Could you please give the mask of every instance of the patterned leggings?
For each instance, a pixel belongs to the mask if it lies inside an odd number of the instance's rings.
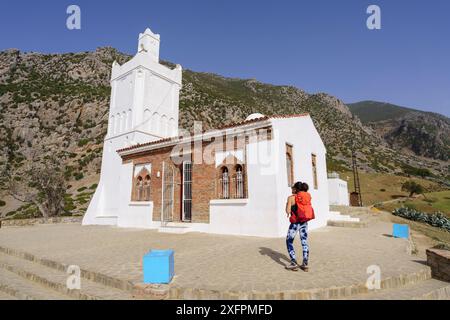
[[[287,248],[290,258],[292,262],[297,263],[295,251],[293,244],[295,237],[298,231],[300,234],[300,239],[302,247],[303,253],[303,264],[308,266],[309,252],[309,248],[307,240],[308,236],[308,223],[307,222],[303,223],[299,223],[291,224],[288,231],[286,239]]]

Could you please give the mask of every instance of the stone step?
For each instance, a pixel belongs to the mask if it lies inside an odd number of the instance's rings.
[[[192,231],[190,227],[182,224],[174,223],[169,223],[169,224],[162,226],[158,228],[158,232],[167,233],[180,234],[184,234]]]
[[[429,279],[413,285],[409,285],[395,289],[391,289],[377,290],[372,292],[351,297],[348,299],[355,300],[450,300],[450,283],[434,279]]]
[[[367,228],[369,224],[367,221],[342,221],[328,220],[327,222],[327,226],[336,227],[356,228]]]
[[[355,218],[348,215],[344,215],[330,214],[328,220],[335,221],[342,221],[355,222],[359,222],[360,220],[359,218]]]
[[[38,264],[34,262],[0,253],[0,268],[23,278],[24,279],[37,284],[43,287],[54,291],[61,295],[65,295],[74,299],[87,300],[127,300],[135,298],[130,292],[105,286],[99,283],[82,278],[81,281],[81,290],[69,290],[66,284],[69,274],[61,271]],[[0,282],[3,280],[0,276]]]
[[[0,292],[9,296],[12,296],[12,299],[25,300],[70,300],[70,297],[67,296],[46,288],[36,283],[31,282],[21,277],[16,274],[4,269],[0,268]]]
[[[338,211],[345,214],[353,214],[366,213],[370,213],[370,208],[368,207],[357,207],[343,206],[339,206],[331,205],[330,208],[331,211]]]

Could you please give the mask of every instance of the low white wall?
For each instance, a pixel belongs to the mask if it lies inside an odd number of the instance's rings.
[[[348,186],[347,182],[341,179],[335,178],[330,178],[332,179],[328,179],[329,197],[329,204],[332,205],[339,205],[348,206],[350,205],[349,200]]]
[[[117,225],[118,227],[139,228],[153,229],[160,226],[160,222],[156,223],[152,221],[153,214],[153,210],[157,210],[161,208],[154,208],[153,202],[132,202],[131,199],[132,188],[133,168],[133,163],[122,164],[120,172],[120,183],[118,187],[119,191],[118,197],[119,203],[119,211]]]
[[[131,198],[131,188],[132,164],[123,165],[122,160],[116,151],[119,149],[129,146],[132,141],[141,143],[150,141],[156,139],[153,136],[139,132],[129,132],[111,139],[106,139],[104,143],[102,161],[101,174],[98,186],[84,216],[82,225],[116,225],[119,221],[119,215],[123,214],[124,205],[129,205]]]
[[[220,234],[224,234],[267,237],[279,237],[276,205],[277,201],[276,178],[275,172],[270,168],[273,164],[273,159],[269,158],[266,165],[262,166],[255,162],[261,149],[259,147],[260,142],[253,142],[246,145],[247,159],[248,160],[247,167],[248,199],[214,200],[210,202],[210,224],[208,232]]]
[[[152,214],[154,209],[153,202],[137,203],[128,202],[128,205],[122,206],[121,213],[119,216],[117,224],[118,227],[133,228],[154,229],[160,227],[160,222],[152,222]]]

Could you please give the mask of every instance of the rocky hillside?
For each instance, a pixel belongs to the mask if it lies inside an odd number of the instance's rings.
[[[421,111],[380,102],[372,101],[365,101],[347,105],[353,113],[359,117],[364,124],[369,126],[375,130],[392,148],[401,149],[412,152],[417,155],[445,161],[448,161],[450,156],[450,119],[442,115],[434,113]]]
[[[101,48],[93,52],[54,54],[25,53],[15,50],[0,52],[0,164],[0,168],[7,168],[12,175],[21,172],[32,161],[43,161],[47,155],[57,156],[65,166],[65,176],[71,186],[67,201],[67,210],[82,213],[95,187],[100,168],[103,139],[106,133],[110,90],[109,83],[111,65],[115,59],[121,64],[131,58],[111,48]],[[426,152],[411,156],[408,152],[389,146],[390,142],[377,132],[376,126],[366,125],[357,118],[353,118],[349,108],[340,100],[326,94],[309,94],[295,87],[267,85],[254,80],[232,79],[208,73],[201,73],[185,70],[183,74],[183,87],[180,100],[180,126],[189,128],[195,120],[200,120],[209,128],[245,119],[251,113],[258,112],[268,115],[310,112],[328,150],[329,170],[344,170],[350,167],[350,150],[353,143],[356,149],[361,169],[368,172],[382,172],[413,173],[415,168],[427,168],[437,178],[446,177],[448,173],[448,161],[431,159],[421,156],[435,156]],[[20,205],[0,193],[0,200],[4,199],[7,205],[0,208],[4,215]]]

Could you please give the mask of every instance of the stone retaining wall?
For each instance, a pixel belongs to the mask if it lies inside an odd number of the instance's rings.
[[[43,224],[69,223],[81,223],[83,218],[84,217],[78,216],[74,217],[57,217],[45,219],[43,218],[26,219],[8,220],[0,220],[0,227],[12,227],[29,226]]]
[[[427,263],[431,268],[432,272],[432,276],[437,279],[450,282],[450,250],[445,250],[433,248],[431,249],[427,249],[426,254],[427,252]]]

